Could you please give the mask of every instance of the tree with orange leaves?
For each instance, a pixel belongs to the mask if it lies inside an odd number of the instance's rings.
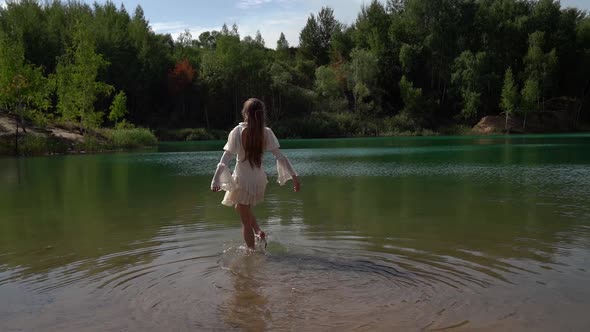
[[[182,94],[189,87],[190,87],[195,77],[196,73],[194,69],[189,60],[185,58],[181,61],[176,63],[175,67],[170,72],[168,76],[168,88],[170,92],[174,95]]]

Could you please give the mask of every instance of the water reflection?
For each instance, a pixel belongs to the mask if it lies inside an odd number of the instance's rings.
[[[264,283],[259,280],[259,273],[256,271],[264,267],[265,256],[260,253],[246,254],[234,252],[230,262],[228,262],[226,268],[231,274],[232,289],[231,296],[226,303],[221,305],[220,310],[225,322],[230,326],[245,331],[264,331],[268,329],[267,321],[271,321],[272,315],[268,307],[268,300],[264,293]]]
[[[238,329],[242,330],[325,329],[439,329],[455,327],[489,329],[575,330],[590,323],[581,311],[589,305],[590,209],[590,158],[585,152],[590,145],[589,139],[561,137],[556,139],[526,138],[494,138],[476,139],[376,141],[377,146],[366,149],[300,149],[287,152],[302,174],[304,191],[296,195],[286,188],[270,185],[265,204],[255,212],[271,239],[267,253],[248,256],[223,253],[224,244],[234,248],[242,242],[236,213],[219,205],[222,196],[209,193],[210,174],[220,154],[213,152],[124,154],[0,160],[0,298],[9,300],[0,301],[0,330],[11,328],[38,330],[97,329],[87,318],[96,314],[95,324],[109,320],[117,330],[132,319],[140,330]],[[64,310],[71,314],[60,326],[51,320]]]

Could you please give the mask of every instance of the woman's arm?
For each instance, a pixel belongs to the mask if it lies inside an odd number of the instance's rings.
[[[270,151],[275,157],[277,161],[277,168],[278,178],[277,182],[281,185],[283,185],[289,180],[293,180],[293,188],[296,193],[300,190],[300,185],[297,174],[289,160],[278,148]]]
[[[233,154],[228,151],[224,151],[221,159],[217,166],[213,179],[211,183],[211,190],[215,192],[221,191],[223,188],[224,190],[231,189],[233,182],[233,180],[229,171],[229,164],[232,158],[233,158]]]

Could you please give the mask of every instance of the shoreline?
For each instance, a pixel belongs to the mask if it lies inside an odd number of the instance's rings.
[[[43,147],[32,150],[24,143],[25,151],[22,151],[23,141],[34,135],[29,134],[19,137],[19,149],[21,153],[18,155],[14,155],[14,135],[11,136],[5,135],[0,136],[0,157],[48,157],[74,155],[85,155],[133,152],[137,151],[155,149],[159,145],[176,144],[180,143],[195,144],[204,143],[223,142],[223,139],[192,140],[158,140],[154,145],[142,145],[130,147],[119,147],[113,148],[112,142],[105,141],[99,142],[94,136],[91,143],[80,142],[76,142],[54,136],[38,136],[34,138],[36,142],[34,144],[38,147]],[[366,139],[416,139],[451,138],[458,139],[481,138],[531,138],[547,136],[573,137],[590,135],[590,131],[578,131],[576,132],[521,133],[478,133],[444,134],[435,132],[431,135],[390,135],[368,136],[329,137],[317,138],[283,138],[283,140],[292,142],[309,141],[347,140]]]
[[[53,124],[45,126],[28,126],[25,133],[21,128],[16,133],[16,123],[14,117],[4,115],[0,115],[0,156],[13,157],[70,155],[100,153],[122,151],[128,151],[145,148],[155,147],[158,142],[157,138],[150,130],[143,128],[114,129],[106,128],[98,128],[84,135],[77,131],[64,128]],[[18,134],[18,141],[15,139]]]
[[[197,143],[223,141],[227,138],[227,131],[219,129],[191,128],[169,129],[160,128],[153,131],[143,128],[116,129],[104,128],[95,129],[90,133],[83,135],[77,131],[54,125],[48,125],[44,127],[31,125],[24,134],[19,127],[18,153],[15,153],[15,133],[16,129],[14,116],[0,115],[0,156],[9,157],[81,155],[122,152],[130,152],[139,150],[156,148],[159,143],[177,143],[186,142]],[[355,139],[372,138],[419,138],[452,137],[527,137],[539,135],[574,135],[590,133],[590,125],[583,124],[577,131],[557,130],[550,128],[536,127],[529,131],[518,128],[514,131],[508,132],[494,125],[483,128],[479,124],[473,127],[461,125],[452,125],[435,130],[425,129],[412,131],[394,132],[379,132],[373,135],[352,135],[317,137],[309,137],[295,135],[281,134],[279,125],[277,133],[282,139],[295,141],[306,140]],[[480,124],[487,119],[483,118]]]

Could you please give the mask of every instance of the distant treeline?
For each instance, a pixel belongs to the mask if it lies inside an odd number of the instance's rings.
[[[573,119],[572,128],[590,118],[588,112],[590,89],[590,20],[586,12],[573,8],[562,8],[558,0],[389,0],[385,3],[374,1],[362,7],[355,23],[347,26],[336,19],[331,8],[322,8],[317,15],[310,15],[301,33],[298,47],[290,47],[283,33],[277,42],[265,42],[260,32],[253,36],[241,36],[236,25],[194,36],[187,30],[175,40],[169,35],[153,32],[140,6],[130,15],[125,8],[111,3],[89,5],[79,2],[7,1],[0,9],[0,111],[17,115],[23,122],[60,121],[77,124],[82,128],[131,124],[161,129],[187,128],[227,129],[239,121],[242,101],[254,95],[267,103],[269,120],[282,135],[309,137],[374,134],[438,129],[455,125],[472,125],[484,115],[501,115],[523,119],[532,112],[563,111]]]

